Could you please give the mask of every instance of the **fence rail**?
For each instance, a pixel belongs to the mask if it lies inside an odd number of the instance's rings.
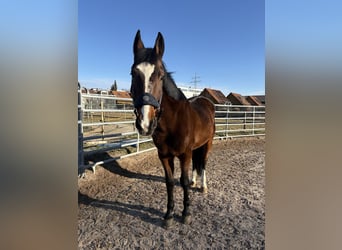
[[[265,106],[256,106],[234,105],[215,105],[215,116],[216,130],[214,139],[250,136],[265,135]]]
[[[110,95],[98,94],[84,94],[79,88],[78,93],[78,166],[79,172],[86,168],[92,167],[94,171],[96,166],[151,150],[155,150],[151,137],[141,136],[137,131],[134,124],[135,120],[133,109],[132,99],[126,98],[118,98]],[[214,139],[221,139],[237,137],[265,135],[265,106],[248,106],[226,105],[215,105],[215,116],[216,130]],[[100,153],[111,152],[113,151],[117,152],[109,158],[87,162],[90,157]]]

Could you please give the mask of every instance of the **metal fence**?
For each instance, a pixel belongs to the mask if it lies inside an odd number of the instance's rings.
[[[140,136],[135,127],[135,117],[133,111],[132,99],[126,98],[118,98],[111,95],[103,94],[84,94],[79,88],[78,93],[78,168],[80,172],[85,168],[92,167],[94,172],[96,166],[112,161],[155,149],[151,137]],[[220,139],[247,136],[265,135],[265,106],[259,106],[215,105],[216,110],[215,115],[216,131],[214,139]],[[103,159],[96,159],[95,155],[100,155]]]
[[[265,135],[265,106],[257,106],[235,105],[215,105],[215,118],[216,130],[214,139],[225,138]]]

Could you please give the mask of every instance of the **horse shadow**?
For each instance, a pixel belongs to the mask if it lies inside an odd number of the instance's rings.
[[[160,211],[154,208],[148,207],[142,205],[138,205],[125,203],[118,201],[114,201],[102,200],[90,197],[89,196],[78,191],[78,204],[81,204],[98,208],[109,209],[135,217],[139,218],[141,220],[159,227],[164,227],[162,217],[163,219],[164,214]],[[179,220],[182,218],[178,218]]]
[[[146,180],[160,182],[164,183],[165,182],[165,178],[161,176],[154,175],[148,174],[139,173],[128,170],[122,167],[117,161],[113,161],[113,162],[106,164],[101,165],[107,170],[112,173],[115,174],[128,178],[131,178],[141,180]]]
[[[102,167],[112,173],[118,175],[128,178],[130,178],[142,180],[147,180],[165,183],[165,178],[161,176],[152,175],[148,174],[138,173],[128,170],[122,167],[117,160],[114,160],[108,163],[101,164]],[[92,162],[100,161],[102,160],[106,160],[112,158],[107,152],[106,152],[99,154],[89,157],[86,159],[87,163]]]
[[[130,215],[135,217],[139,217],[143,221],[162,227],[164,227],[162,217],[163,219],[164,213],[158,210],[151,207],[147,207],[139,204],[131,204],[118,201],[114,201],[102,200],[90,197],[89,196],[78,191],[78,204],[88,205],[99,208],[110,209]],[[114,174],[128,178],[133,178],[133,179],[153,181],[165,183],[165,177],[161,176],[147,174],[137,173],[123,168],[117,160],[112,161],[101,165],[101,167]],[[87,159],[87,163],[92,162],[113,158],[106,152],[102,154]],[[181,216],[174,215],[175,221],[181,222]],[[180,186],[180,181],[175,178],[175,186]],[[161,167],[160,165],[155,167]]]

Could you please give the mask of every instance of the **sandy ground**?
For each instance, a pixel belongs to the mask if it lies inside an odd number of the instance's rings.
[[[191,225],[181,224],[181,218],[183,195],[182,189],[179,183],[180,171],[177,160],[175,171],[176,185],[174,190],[175,204],[175,222],[171,228],[167,229],[163,228],[163,216],[166,211],[167,196],[163,170],[155,151],[128,158],[103,166],[97,167],[95,174],[87,170],[84,177],[78,180],[79,191],[78,196],[79,201],[78,218],[78,243],[79,249],[265,249],[265,243],[265,138],[244,138],[219,141],[215,141],[207,166],[207,173],[208,193],[204,194],[195,189],[190,192],[192,219]]]

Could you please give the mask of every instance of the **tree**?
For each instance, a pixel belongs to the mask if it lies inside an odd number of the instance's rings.
[[[111,87],[110,90],[113,91],[117,91],[117,84],[115,79],[114,82]]]

